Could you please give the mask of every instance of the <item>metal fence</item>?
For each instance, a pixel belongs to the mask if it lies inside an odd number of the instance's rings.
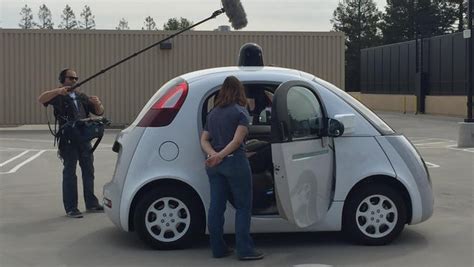
[[[191,31],[172,39],[172,49],[161,49],[157,47],[110,71],[80,88],[90,95],[99,95],[106,108],[106,116],[117,124],[130,124],[146,102],[162,84],[171,78],[192,71],[206,68],[235,65],[240,46],[248,41],[260,44],[264,50],[265,64],[298,69],[314,74],[344,89],[344,37],[343,33],[326,32],[229,32]],[[37,30],[12,30],[0,29],[0,125],[13,124],[41,124],[47,121],[46,113],[36,99],[42,91],[58,86],[57,77],[60,70],[67,67],[75,68],[81,77],[87,77],[125,57],[169,35],[164,31],[110,31],[96,30],[89,31]]]
[[[386,94],[415,94],[417,69],[422,74],[424,81],[427,95],[467,95],[467,80],[468,76],[467,61],[467,42],[462,33],[453,34],[422,39],[417,42],[415,40],[411,41],[376,47],[361,50],[361,78],[360,91],[363,93]],[[418,58],[418,67],[416,58]]]

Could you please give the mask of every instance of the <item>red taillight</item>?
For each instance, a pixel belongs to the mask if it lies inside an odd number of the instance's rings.
[[[173,120],[177,114],[184,102],[188,92],[188,86],[186,82],[182,82],[168,90],[150,109],[141,120],[137,126],[144,127],[157,127],[166,126],[170,124]]]

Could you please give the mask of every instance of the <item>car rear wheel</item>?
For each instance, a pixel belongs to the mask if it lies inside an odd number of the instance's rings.
[[[378,184],[374,184],[359,189],[350,196],[346,201],[346,205],[343,216],[343,231],[354,241],[366,245],[384,245],[393,241],[402,231],[407,220],[407,213],[406,204],[401,194],[394,189],[386,185]]]
[[[153,248],[165,250],[170,249],[183,248],[191,246],[193,239],[197,236],[204,234],[205,226],[204,216],[198,200],[194,199],[193,194],[185,190],[177,192],[176,188],[160,187],[160,190],[154,190],[148,193],[138,202],[134,216],[134,223],[136,231],[140,238],[147,244]]]

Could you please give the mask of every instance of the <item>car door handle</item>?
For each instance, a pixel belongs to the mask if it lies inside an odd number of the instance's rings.
[[[319,155],[326,154],[330,151],[326,149],[324,150],[316,151],[305,153],[294,154],[292,157],[293,160],[300,160],[302,159],[314,157]]]

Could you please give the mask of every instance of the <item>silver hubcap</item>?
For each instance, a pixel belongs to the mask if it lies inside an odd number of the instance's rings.
[[[392,232],[396,225],[398,218],[398,211],[392,200],[385,196],[381,195],[373,195],[364,199],[358,206],[356,214],[356,222],[359,229],[367,236],[374,238],[380,238],[385,236]]]
[[[156,239],[162,242],[172,242],[177,240],[184,236],[190,225],[190,213],[188,208],[181,200],[171,197],[165,197],[157,200],[147,209],[145,220],[146,227],[149,233]]]

